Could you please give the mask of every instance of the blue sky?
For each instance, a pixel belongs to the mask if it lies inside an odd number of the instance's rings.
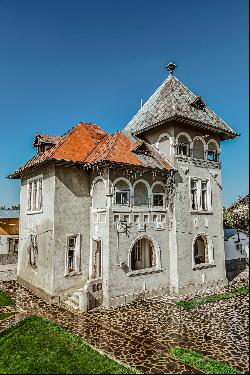
[[[176,76],[195,93],[202,96],[207,104],[242,136],[235,140],[223,142],[222,151],[223,200],[225,205],[230,204],[236,196],[248,193],[248,0],[174,0],[108,0],[104,1],[66,0],[0,0],[0,189],[0,205],[10,205],[19,203],[19,181],[5,179],[7,175],[34,155],[32,144],[36,132],[54,135],[62,135],[79,121],[95,122],[111,133],[121,129],[140,108],[140,98],[147,99],[167,76],[165,66],[171,59],[177,63]]]

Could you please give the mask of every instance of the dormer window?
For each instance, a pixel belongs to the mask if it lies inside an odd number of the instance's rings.
[[[204,109],[206,105],[205,104],[203,100],[200,96],[197,96],[191,104],[191,106],[192,106],[198,109]]]
[[[51,136],[39,134],[36,134],[35,141],[34,139],[33,146],[37,148],[37,154],[42,153],[49,150],[51,148],[57,144],[62,137],[56,136]]]

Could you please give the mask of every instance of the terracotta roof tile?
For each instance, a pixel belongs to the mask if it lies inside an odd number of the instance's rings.
[[[110,135],[98,126],[94,124],[84,123],[79,123],[67,133],[58,140],[57,143],[48,150],[35,156],[20,168],[9,176],[11,178],[19,178],[22,173],[31,167],[52,159],[57,160],[61,160],[91,164],[105,161],[145,167],[165,169],[172,169],[171,164],[164,159],[150,146],[146,145],[148,151],[144,154],[136,152],[140,146],[144,145],[144,142],[131,135],[125,134],[125,132],[120,131],[112,135]]]

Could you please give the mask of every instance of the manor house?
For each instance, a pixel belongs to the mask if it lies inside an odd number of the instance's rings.
[[[81,122],[62,136],[36,134],[33,145],[37,151],[36,155],[23,166],[8,177],[21,180],[20,215],[20,235],[18,261],[18,282],[45,300],[54,303],[64,303],[85,310],[101,305],[112,306],[127,303],[137,299],[176,293],[184,293],[226,283],[221,185],[220,142],[239,135],[234,131],[208,107],[201,97],[195,95],[174,76],[175,64],[169,63],[167,67],[169,72],[168,77],[131,120],[124,129],[111,135],[95,124]]]

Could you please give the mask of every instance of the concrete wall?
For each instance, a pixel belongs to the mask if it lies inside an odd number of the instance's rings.
[[[52,257],[54,246],[54,205],[55,183],[55,171],[53,167],[43,170],[38,173],[43,175],[43,205],[42,212],[36,213],[27,213],[27,179],[23,179],[21,182],[20,203],[20,229],[18,255],[17,280],[37,294],[49,300],[53,294],[53,268]],[[28,263],[28,254],[29,238],[31,234],[37,234],[38,249],[37,268],[32,268]]]

